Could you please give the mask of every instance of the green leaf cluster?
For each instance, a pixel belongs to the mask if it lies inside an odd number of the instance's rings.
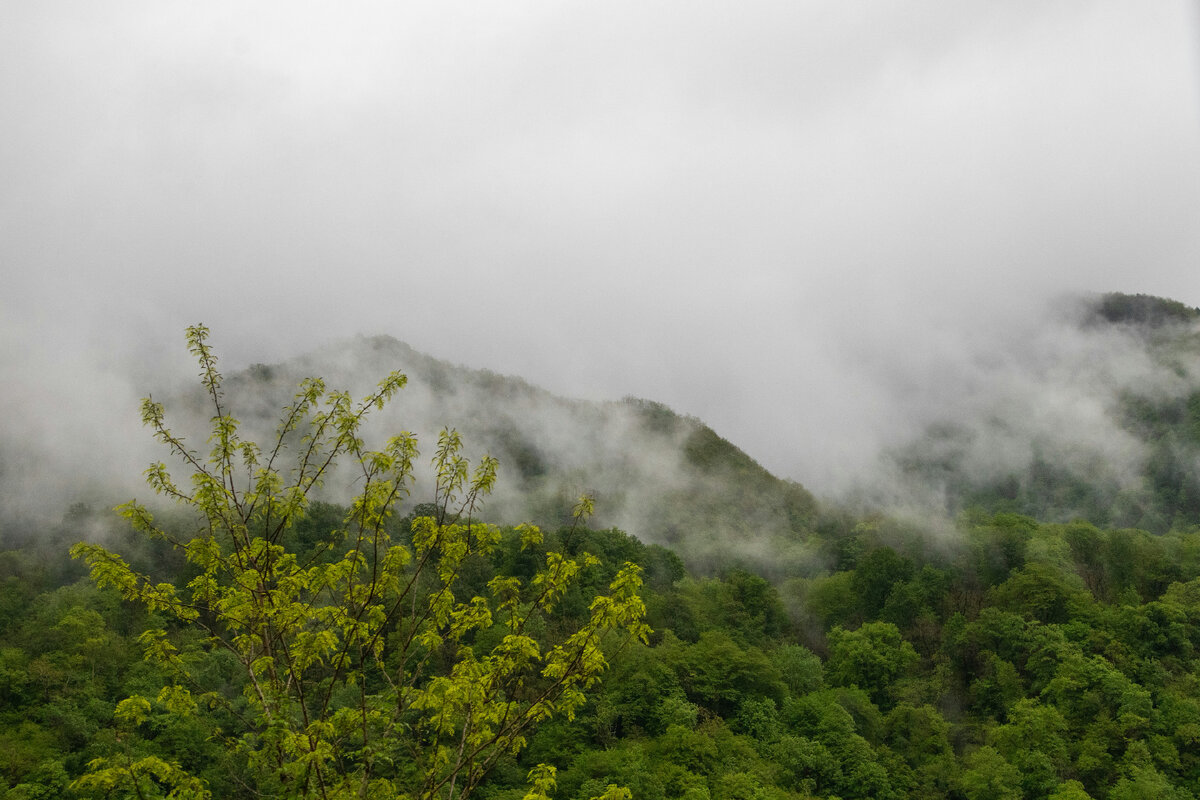
[[[119,702],[113,715],[119,729],[133,731],[148,723],[155,707],[178,717],[193,717],[221,744],[238,773],[252,777],[258,797],[462,798],[469,796],[499,759],[521,751],[532,728],[559,715],[571,719],[608,664],[605,645],[609,637],[644,642],[648,635],[638,566],[619,568],[604,593],[593,597],[580,625],[558,637],[540,637],[546,619],[596,558],[548,552],[529,580],[497,576],[478,595],[464,588],[463,575],[473,561],[492,557],[502,530],[477,518],[481,504],[496,482],[497,462],[486,456],[472,469],[456,431],[442,431],[433,459],[435,485],[432,514],[413,519],[405,532],[393,523],[397,504],[408,494],[419,449],[414,435],[399,433],[378,450],[367,449],[361,431],[371,410],[381,408],[406,382],[395,372],[359,401],[317,379],[306,380],[283,414],[274,440],[266,448],[241,438],[237,421],[226,408],[220,372],[204,326],[188,328],[187,340],[213,411],[205,455],[166,426],[164,406],[147,398],[141,407],[144,422],[185,468],[187,480],[178,480],[162,462],[145,471],[150,487],[193,513],[197,527],[182,534],[158,523],[146,505],[131,501],[118,509],[135,529],[184,553],[192,577],[184,583],[156,580],[101,544],[78,543],[71,554],[85,561],[98,587],[111,588],[164,621],[138,637],[146,659],[170,679],[153,702],[138,694]],[[81,795],[202,797],[209,791],[176,763],[129,755],[94,760],[72,786]],[[297,550],[292,530],[306,518],[312,496],[340,458],[354,462],[358,489],[338,527],[306,552]],[[207,675],[211,653],[221,653],[236,667],[241,691],[232,695]],[[184,646],[171,631],[202,632],[201,640]],[[521,529],[522,548],[540,543],[537,529]]]

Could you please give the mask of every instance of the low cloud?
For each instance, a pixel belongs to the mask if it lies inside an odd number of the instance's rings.
[[[520,376],[559,395],[601,401],[644,396],[701,419],[773,471],[827,495],[842,493],[873,468],[878,451],[903,444],[938,416],[981,414],[1003,388],[977,358],[1020,372],[1047,302],[1061,294],[1122,289],[1199,302],[1200,90],[1194,9],[1180,2],[886,3],[867,12],[844,3],[607,5],[602,12],[534,1],[490,9],[451,3],[428,9],[369,3],[349,9],[267,2],[252,9],[233,3],[8,3],[0,12],[0,261],[6,268],[0,303],[0,376],[5,387],[0,453],[9,507],[31,508],[80,491],[95,478],[142,468],[135,399],[173,389],[190,368],[179,341],[185,325],[206,322],[231,369],[284,360],[360,334],[389,334],[441,359]],[[1046,400],[1017,422],[1052,427],[1091,417],[1078,378],[1042,374],[1025,387]]]

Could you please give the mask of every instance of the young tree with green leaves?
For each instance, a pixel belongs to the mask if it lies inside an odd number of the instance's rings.
[[[167,427],[163,405],[144,399],[141,416],[156,438],[184,463],[188,478],[180,482],[162,462],[145,472],[151,488],[194,513],[197,529],[180,537],[156,522],[147,506],[131,501],[118,509],[137,530],[183,551],[194,575],[184,586],[153,580],[98,543],[79,543],[71,554],[86,561],[97,584],[117,588],[125,599],[143,604],[165,624],[140,636],[147,657],[174,678],[154,697],[136,695],[120,703],[115,716],[130,738],[155,710],[193,719],[224,745],[231,772],[249,797],[466,799],[498,759],[521,751],[533,726],[556,715],[572,718],[607,665],[605,646],[647,637],[639,567],[626,563],[604,594],[594,598],[583,624],[552,642],[538,637],[545,617],[594,558],[549,552],[530,581],[497,575],[487,586],[488,596],[465,596],[459,576],[468,560],[488,555],[500,540],[501,530],[476,518],[481,503],[496,481],[497,462],[485,456],[472,471],[457,433],[443,430],[434,457],[436,513],[415,519],[407,532],[392,522],[396,506],[408,492],[418,454],[415,436],[402,432],[371,451],[360,436],[365,419],[405,385],[405,376],[393,372],[359,403],[315,378],[304,381],[267,448],[241,438],[237,421],[228,411],[206,327],[188,328],[187,340],[213,411],[207,457]],[[209,787],[176,764],[130,747],[126,756],[96,759],[74,788],[97,796],[202,798]],[[288,532],[304,517],[312,496],[341,458],[354,462],[358,489],[342,524],[314,549],[302,552],[290,544]],[[241,692],[213,685],[197,665],[215,652],[236,663]],[[552,766],[532,770],[530,797],[546,797],[554,785]],[[535,549],[542,539],[537,527],[519,526],[522,547]],[[185,646],[168,629],[203,632],[202,645]],[[628,796],[612,786],[604,797]]]

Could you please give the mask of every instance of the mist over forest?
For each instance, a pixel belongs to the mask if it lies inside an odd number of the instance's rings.
[[[1105,524],[1165,532],[1175,522],[1163,507],[1163,492],[1183,493],[1167,504],[1200,513],[1196,452],[1189,434],[1196,410],[1198,314],[1184,303],[1141,295],[1094,295],[1060,298],[1000,338],[956,343],[956,351],[924,371],[875,375],[872,389],[888,397],[888,430],[855,456],[856,471],[831,480],[832,457],[797,440],[805,470],[774,476],[746,448],[699,420],[650,398],[570,399],[519,378],[453,364],[387,336],[348,338],[283,362],[229,368],[228,402],[252,439],[269,441],[282,410],[303,378],[321,376],[329,386],[363,396],[381,376],[397,368],[409,379],[398,400],[373,420],[369,433],[378,439],[402,430],[414,432],[428,453],[444,427],[460,430],[473,457],[490,453],[499,459],[501,480],[488,508],[499,519],[555,522],[584,491],[597,497],[596,524],[620,527],[648,542],[672,545],[710,560],[778,561],[790,535],[795,558],[806,558],[793,536],[811,522],[817,504],[909,515],[936,529],[972,503],[1008,509],[1056,522],[1080,516]],[[188,378],[159,378],[138,388],[130,376],[111,383],[127,406],[111,430],[94,420],[92,438],[64,443],[35,429],[14,425],[3,432],[0,490],[8,518],[144,494],[140,474],[145,465],[166,455],[136,426],[134,398],[139,390],[166,404],[168,421],[202,442],[209,412]],[[328,499],[344,502],[352,475],[329,480]],[[764,495],[732,499],[728,484],[749,481]],[[412,503],[430,491],[429,474],[417,474]]]
[[[1200,800],[1200,14],[1187,0],[689,2],[354,4],[48,0],[0,8],[0,800],[279,798],[446,800]]]
[[[587,595],[639,575],[633,638],[608,640],[602,687],[513,750],[499,748],[465,774],[482,797],[514,798],[548,765],[563,796],[586,798],[618,786],[651,798],[1073,798],[1196,797],[1200,786],[1195,655],[1200,646],[1200,308],[1151,295],[1110,293],[1060,299],[1027,326],[925,373],[891,385],[898,434],[865,457],[854,479],[819,493],[773,473],[704,421],[647,398],[570,400],[518,377],[452,364],[386,335],[346,339],[281,362],[228,368],[192,343],[204,382],[165,380],[141,413],[196,461],[150,448],[128,447],[127,454],[167,459],[175,480],[152,465],[146,476],[181,504],[135,487],[138,472],[87,474],[88,464],[8,433],[0,450],[0,605],[0,692],[2,797],[26,798],[48,789],[83,798],[118,791],[230,796],[250,784],[290,798],[285,758],[273,773],[240,756],[268,730],[253,723],[240,741],[202,725],[232,725],[255,707],[252,693],[239,700],[229,660],[195,640],[189,603],[160,634],[185,649],[187,661],[140,661],[139,631],[172,609],[175,588],[142,575],[177,575],[197,600],[219,588],[217,566],[199,555],[253,487],[230,479],[226,509],[204,521],[204,481],[185,491],[172,481],[220,467],[223,436],[261,444],[270,464],[325,459],[314,427],[274,433],[315,376],[333,411],[340,391],[369,398],[381,376],[403,373],[406,384],[356,432],[368,449],[401,432],[415,435],[414,469],[373,534],[420,550],[429,530],[451,537],[463,518],[451,515],[443,431],[462,434],[463,479],[490,454],[499,461],[498,481],[471,503],[462,549],[438,555],[444,587],[429,597],[518,585],[535,559],[568,564],[578,578],[554,613],[529,617],[545,635],[586,622]],[[330,470],[277,535],[281,570],[295,558],[326,565],[279,579],[280,589],[323,569],[341,569],[329,544],[360,530],[349,560],[364,550],[362,511],[382,449]],[[439,769],[413,710],[374,747],[414,746],[412,763],[436,781]],[[328,742],[352,776],[367,768],[389,786],[411,781],[413,772],[363,763],[350,734],[333,729]],[[212,709],[197,717],[186,689],[167,676],[182,668]],[[430,631],[453,637],[458,616],[487,602],[479,594]],[[485,646],[490,614],[448,659]],[[259,650],[242,636],[229,644],[250,666]],[[147,506],[123,506],[124,521],[109,509],[133,495]],[[429,687],[459,674],[434,666]],[[524,693],[516,683],[504,693],[517,709]],[[156,701],[136,692],[167,680]],[[337,686],[337,669],[312,684]],[[310,642],[314,615],[295,641]]]

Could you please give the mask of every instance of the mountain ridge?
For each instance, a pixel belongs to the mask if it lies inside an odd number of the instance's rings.
[[[814,557],[803,545],[818,513],[815,498],[799,484],[774,476],[753,458],[698,419],[676,413],[660,402],[630,397],[608,402],[563,398],[518,377],[456,365],[425,354],[390,336],[359,336],[275,365],[254,364],[229,376],[226,382],[233,414],[258,439],[268,436],[299,379],[319,374],[328,385],[361,394],[370,388],[367,378],[398,370],[407,375],[407,386],[369,424],[371,434],[382,436],[409,429],[428,447],[443,426],[457,429],[474,458],[486,452],[500,461],[500,481],[484,512],[505,520],[527,519],[551,527],[564,523],[579,495],[588,493],[597,501],[592,525],[621,528],[647,542],[674,546],[699,570],[766,560],[766,553],[777,553],[781,563],[808,562]],[[419,479],[413,494],[414,503],[429,486]],[[189,404],[194,418],[203,399],[195,396]]]

